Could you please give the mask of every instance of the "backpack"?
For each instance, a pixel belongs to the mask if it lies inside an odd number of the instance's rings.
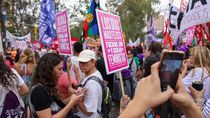
[[[102,98],[101,111],[97,110],[98,113],[101,114],[102,114],[103,118],[108,118],[108,115],[111,109],[112,105],[112,100],[111,93],[109,89],[104,82],[105,81],[100,80],[99,78],[95,76],[92,76],[88,78],[83,85],[79,85],[82,87],[84,87],[87,83],[89,80],[93,80],[100,84],[100,85],[102,89]]]
[[[5,97],[4,104],[2,112],[0,116],[0,118],[23,118],[24,116],[24,107],[22,106],[21,105],[17,95],[12,91],[10,90],[6,95]]]

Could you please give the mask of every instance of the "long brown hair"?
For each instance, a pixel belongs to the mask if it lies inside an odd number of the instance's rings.
[[[63,61],[63,57],[57,54],[53,53],[48,53],[46,54],[42,57],[41,58],[38,63],[32,77],[31,86],[32,86],[38,83],[42,83],[46,88],[49,91],[50,95],[57,97],[58,97],[58,92],[56,86],[58,77],[57,79],[55,73],[53,73],[53,71],[54,67],[58,65],[59,63]]]

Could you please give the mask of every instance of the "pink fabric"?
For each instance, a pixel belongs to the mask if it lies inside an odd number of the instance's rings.
[[[5,61],[5,62],[7,66],[11,67],[9,68],[14,68],[14,63],[13,65],[9,63],[11,62],[8,60]]]
[[[60,94],[63,99],[65,99],[69,97],[68,91],[69,83],[68,77],[67,73],[64,73],[59,77],[58,82],[58,89]],[[77,82],[72,76],[70,79],[72,83],[72,84],[76,85],[77,83]]]

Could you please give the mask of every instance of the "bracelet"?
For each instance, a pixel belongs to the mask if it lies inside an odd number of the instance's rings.
[[[195,99],[194,101],[195,103],[199,102],[200,103],[204,103],[204,100],[202,99]]]

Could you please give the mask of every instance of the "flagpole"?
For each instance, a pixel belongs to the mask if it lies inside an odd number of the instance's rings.
[[[120,70],[119,73],[120,83],[122,94],[123,97],[125,94],[124,86],[122,76],[122,74]]]

